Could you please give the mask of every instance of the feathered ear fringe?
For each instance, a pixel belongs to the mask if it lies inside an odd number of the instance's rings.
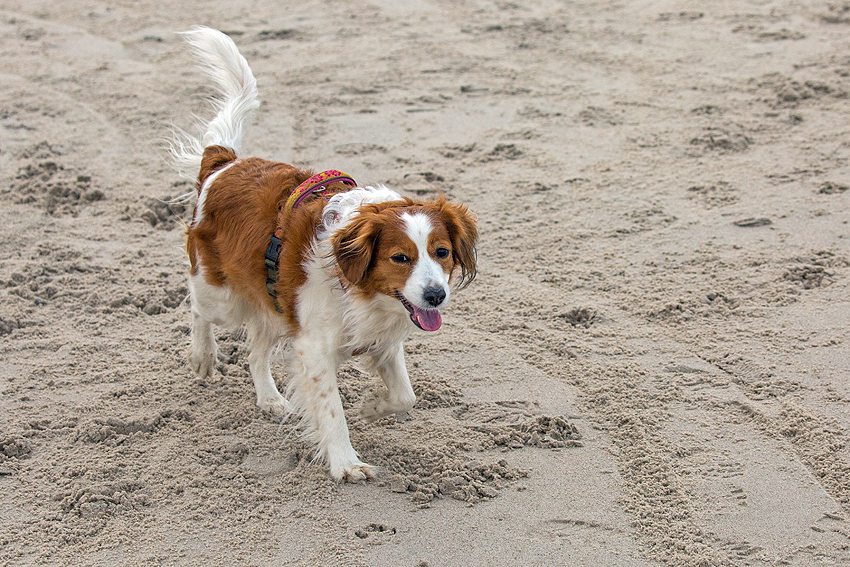
[[[453,258],[456,265],[460,267],[461,272],[458,290],[466,287],[473,281],[477,274],[477,254],[476,247],[478,239],[477,218],[465,205],[447,202],[443,196],[435,203],[439,208],[440,214],[447,227],[453,248]]]
[[[345,279],[352,285],[356,285],[364,278],[371,263],[375,245],[383,227],[385,220],[382,216],[374,212],[364,210],[345,227],[333,234],[331,241],[334,257]]]

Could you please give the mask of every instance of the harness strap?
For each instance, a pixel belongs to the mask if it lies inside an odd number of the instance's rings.
[[[279,262],[279,257],[281,249],[282,228],[278,228],[270,238],[270,243],[265,253],[264,261],[268,271],[268,276],[266,280],[266,286],[268,294],[272,297],[275,309],[278,313],[283,313],[283,310],[279,304],[277,298],[277,294],[273,287],[278,282]]]
[[[311,195],[316,194],[325,196],[325,186],[338,181],[355,188],[357,183],[349,175],[337,170],[328,170],[313,176],[302,183],[292,191],[284,207],[285,212],[290,212]],[[270,242],[265,253],[264,261],[268,271],[268,276],[266,280],[267,293],[272,297],[276,311],[280,313],[285,312],[278,302],[274,287],[278,281],[279,273],[279,260],[282,244],[283,229],[279,227],[270,238]]]

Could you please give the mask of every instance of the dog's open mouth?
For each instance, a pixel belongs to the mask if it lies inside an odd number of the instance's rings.
[[[409,302],[400,292],[396,292],[397,297],[402,304],[409,313],[411,321],[418,327],[425,331],[437,331],[441,326],[442,321],[440,312],[436,309],[421,309]]]

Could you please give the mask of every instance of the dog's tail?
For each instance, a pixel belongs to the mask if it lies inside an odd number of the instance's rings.
[[[189,46],[200,63],[200,68],[217,87],[218,95],[212,100],[219,113],[210,121],[199,123],[199,135],[194,136],[174,126],[169,150],[172,160],[180,175],[196,181],[205,147],[215,145],[224,146],[239,154],[245,123],[250,115],[259,105],[256,81],[248,64],[231,39],[222,32],[207,27],[197,26],[180,34]]]

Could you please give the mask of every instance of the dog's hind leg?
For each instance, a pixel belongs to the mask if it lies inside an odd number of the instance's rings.
[[[280,342],[279,335],[271,329],[261,320],[252,319],[247,325],[249,354],[248,359],[250,371],[255,387],[257,398],[257,405],[263,410],[279,416],[287,415],[293,412],[292,405],[279,393],[271,373],[270,364],[272,353]]]
[[[215,293],[211,286],[204,281],[200,272],[189,277],[189,286],[191,301],[192,325],[192,334],[191,346],[188,358],[190,366],[199,379],[204,379],[212,376],[216,365],[217,347],[212,328],[212,319],[209,315],[210,305],[210,292]]]
[[[192,342],[189,357],[190,366],[198,378],[202,379],[211,377],[214,371],[217,354],[217,347],[213,333],[211,323],[203,318],[194,308],[192,311],[193,322],[192,333]]]

